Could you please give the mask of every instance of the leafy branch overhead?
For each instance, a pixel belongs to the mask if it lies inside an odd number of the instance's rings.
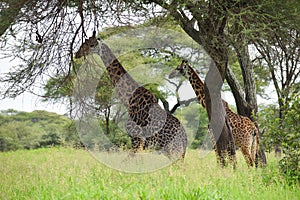
[[[236,48],[239,43],[248,44],[255,39],[259,39],[262,33],[266,35],[276,27],[294,25],[297,30],[299,19],[296,11],[300,4],[295,1],[291,1],[284,4],[280,1],[249,2],[239,1],[172,1],[168,2],[156,0],[150,1],[54,1],[48,2],[27,0],[19,3],[7,0],[2,2],[0,16],[3,22],[1,28],[1,50],[4,57],[21,59],[20,65],[15,67],[13,72],[1,77],[2,82],[8,83],[2,91],[2,97],[9,96],[14,97],[27,90],[34,90],[34,86],[44,83],[42,76],[57,77],[62,75],[66,77],[72,72],[73,53],[89,30],[99,29],[104,26],[123,25],[120,29],[111,29],[114,33],[128,29],[137,24],[143,24],[148,21],[162,27],[176,27],[176,24],[180,24],[184,31],[207,51],[211,57],[219,56],[220,52],[213,53],[213,51],[231,45]],[[245,85],[241,83],[246,88],[246,94],[238,91],[237,81],[232,82],[228,81],[238,103],[247,107],[247,102],[256,108],[254,96],[248,100],[244,97],[256,92],[248,86],[254,80],[252,74],[247,81],[247,75],[243,75]],[[246,69],[249,64],[240,60],[241,69]],[[169,15],[176,19],[170,24],[170,19],[162,16]],[[104,38],[112,34],[106,31],[106,35],[100,35]],[[232,76],[228,76],[228,80],[232,80]],[[242,107],[240,113],[244,113]]]

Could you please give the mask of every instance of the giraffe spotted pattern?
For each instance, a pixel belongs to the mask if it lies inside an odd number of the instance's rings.
[[[223,102],[227,117],[230,125],[232,129],[232,132],[235,144],[240,148],[248,165],[249,166],[253,166],[254,161],[256,166],[258,165],[258,159],[257,155],[258,151],[259,136],[258,131],[254,123],[247,117],[241,116],[233,112],[229,107],[227,102],[223,100]],[[182,75],[189,79],[189,81],[194,90],[200,104],[205,108],[205,101],[204,84],[203,82],[193,68],[189,65],[187,61],[184,60],[177,68],[173,70],[169,76],[169,78],[173,78]]]
[[[181,159],[183,160],[185,156],[187,144],[187,138],[185,130],[179,120],[172,115],[168,113],[158,105],[158,102],[154,95],[148,90],[136,82],[126,71],[107,45],[96,38],[96,33],[94,32],[92,37],[91,37],[84,42],[76,53],[75,57],[78,58],[94,53],[99,55],[105,66],[109,74],[111,81],[114,86],[119,99],[126,107],[128,112],[129,118],[126,124],[126,128],[127,132],[131,138],[133,151],[136,152],[146,148],[152,148],[161,150],[171,161]]]

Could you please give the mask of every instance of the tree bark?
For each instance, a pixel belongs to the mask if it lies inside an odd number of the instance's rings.
[[[245,98],[241,96],[235,95],[236,94],[233,83],[227,80],[235,97],[237,110],[239,114],[247,117],[253,121],[259,130],[259,128],[257,124],[257,118],[255,121],[253,114],[256,114],[258,110],[256,94],[256,85],[254,77],[253,68],[253,64],[250,59],[250,56],[247,43],[244,37],[240,35],[239,38],[241,42],[239,43],[235,43],[234,47],[237,54],[238,59],[242,72],[243,79],[244,83],[245,93]],[[263,143],[261,142],[259,145],[258,155],[260,162],[264,165],[268,164],[267,163],[266,156],[265,156]],[[260,130],[259,133],[259,137],[262,138],[262,134]],[[246,100],[241,100],[241,99],[245,99]]]
[[[230,126],[227,119],[225,110],[222,102],[221,93],[221,88],[223,83],[224,77],[224,68],[226,65],[217,64],[220,66],[218,67],[215,66],[214,62],[212,62],[207,75],[205,79],[205,96],[206,108],[209,120],[209,128],[212,133],[215,144],[215,150],[217,154],[218,160],[221,166],[225,166],[227,162],[226,161],[227,156],[232,163],[234,168],[236,163],[235,154],[235,147],[233,138]]]
[[[249,110],[252,110],[248,103],[245,99],[245,95],[244,90],[239,83],[236,77],[232,71],[228,66],[225,73],[225,77],[228,84],[233,94],[236,104],[238,114],[244,116],[248,117],[248,113],[252,111]]]
[[[245,100],[246,100],[248,104],[245,108],[243,105],[237,105],[237,107],[243,107],[238,109],[243,110],[243,113],[253,121],[253,110],[255,114],[257,111],[257,105],[256,90],[256,86],[254,78],[253,68],[253,64],[250,60],[250,54],[249,56],[248,46],[244,43],[246,42],[241,42],[240,46],[238,42],[236,47],[235,47],[238,59],[242,72],[244,84],[245,92]]]

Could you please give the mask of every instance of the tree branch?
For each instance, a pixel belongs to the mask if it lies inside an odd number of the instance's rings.
[[[191,103],[194,102],[198,102],[198,100],[195,96],[195,98],[193,98],[186,100],[181,100],[183,101],[178,100],[177,102],[170,111],[171,114],[175,113],[175,112],[179,106],[180,107],[182,105],[187,106]]]

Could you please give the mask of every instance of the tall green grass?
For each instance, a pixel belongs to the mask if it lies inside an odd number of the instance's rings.
[[[199,158],[199,151],[193,150],[188,150],[184,165],[173,165],[151,173],[141,174],[131,174],[118,171],[107,167],[96,160],[86,151],[61,148],[51,148],[26,151],[27,150],[12,152],[0,153],[0,198],[3,199],[290,199],[300,199],[299,185],[287,185],[278,172],[277,162],[273,156],[268,155],[269,165],[264,169],[248,169],[243,159],[241,154],[238,153],[238,167],[235,171],[229,167],[223,169],[218,167],[213,153],[203,158]]]

